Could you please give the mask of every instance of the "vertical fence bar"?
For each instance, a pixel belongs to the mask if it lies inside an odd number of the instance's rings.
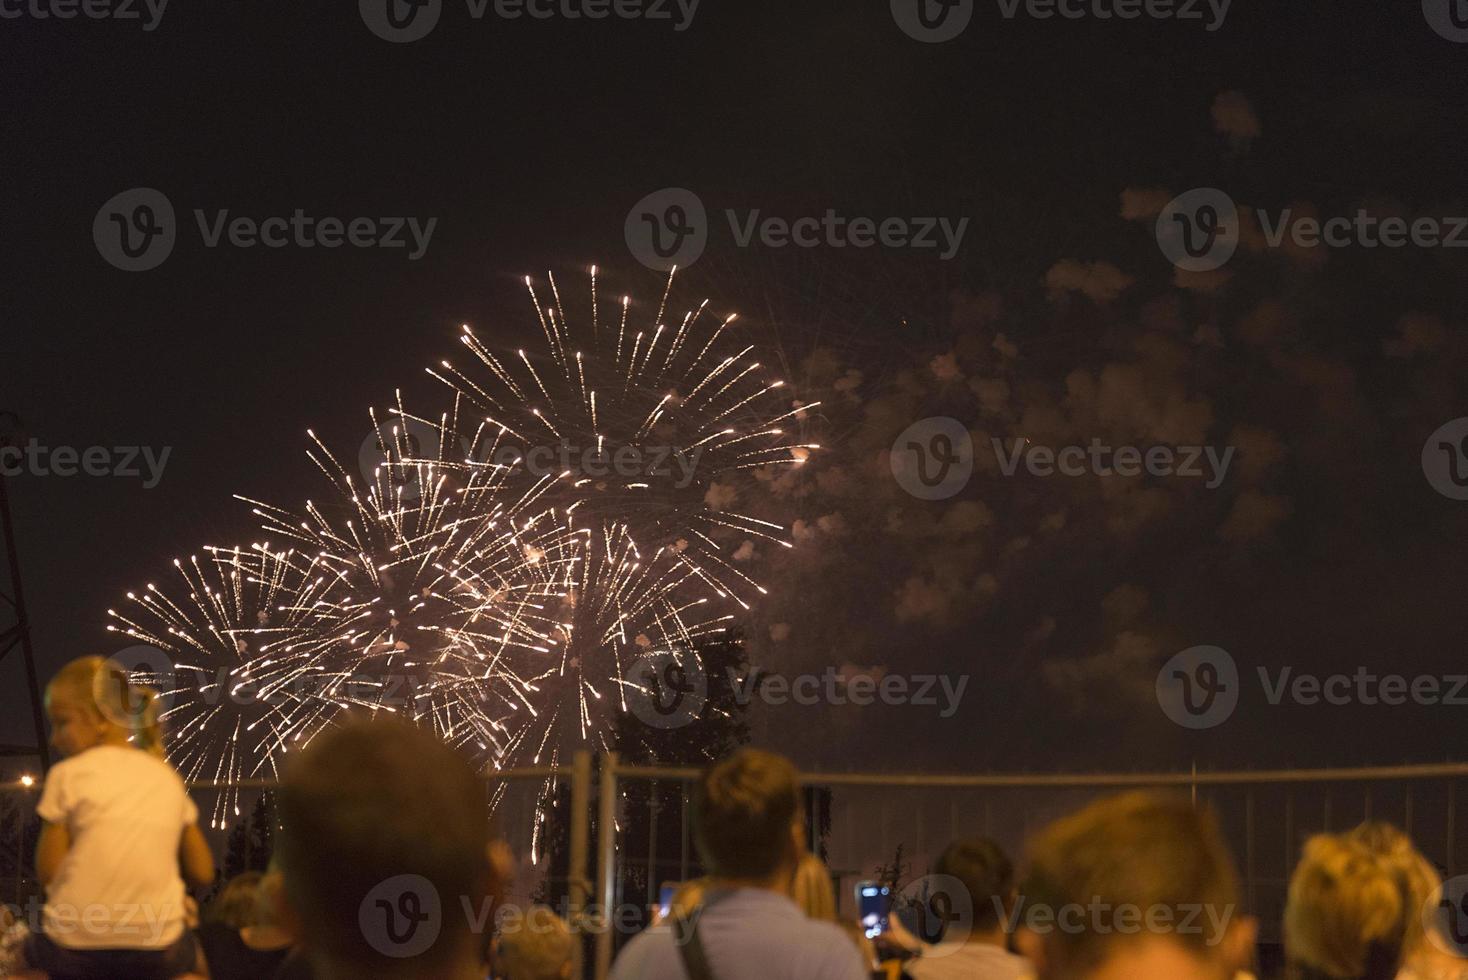
[[[1413,784],[1409,783],[1406,788],[1404,808],[1404,831],[1408,837],[1411,837],[1413,832],[1414,807]]]
[[[1256,881],[1256,801],[1254,788],[1246,789],[1245,807],[1246,829],[1246,891],[1248,906],[1251,912],[1256,912],[1258,908]]]
[[[1456,781],[1450,778],[1448,784],[1447,819],[1447,855],[1446,860],[1448,878],[1456,876],[1456,836],[1455,832],[1456,814]]]
[[[15,871],[15,904],[19,909],[23,904],[23,898],[22,893],[26,822],[25,815],[24,797],[19,797],[14,810],[14,816],[16,823],[16,833],[17,845]]]
[[[591,889],[591,883],[588,874],[591,774],[591,754],[585,750],[579,750],[573,755],[570,808],[570,847],[568,877],[569,920],[579,940],[572,944],[573,959],[572,976],[584,979],[584,943],[580,941],[582,920]]]
[[[690,804],[689,783],[685,780],[680,780],[681,792],[681,835],[680,858],[680,881],[687,881],[689,877],[690,826]]]
[[[1294,794],[1292,789],[1286,794],[1284,825],[1285,832],[1284,863],[1284,870],[1283,879],[1288,880],[1292,871],[1295,846],[1295,831]]]
[[[596,935],[595,980],[605,980],[610,971],[613,939],[611,928],[614,921],[615,885],[617,786],[617,752],[607,752],[602,755],[599,792],[598,841],[598,895],[603,921]]]
[[[659,785],[658,780],[654,779],[649,782],[649,831],[646,897],[646,903],[649,908],[655,907],[658,897],[659,875],[657,871],[657,837],[660,802],[658,794]]]

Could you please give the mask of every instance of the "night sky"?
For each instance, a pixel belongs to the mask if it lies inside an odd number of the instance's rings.
[[[1241,206],[1319,215],[1466,216],[1463,76],[1468,47],[1437,35],[1417,4],[1236,1],[1217,31],[1197,21],[1004,18],[999,4],[980,2],[961,37],[931,45],[905,35],[886,3],[703,0],[683,31],[674,20],[476,19],[452,0],[427,38],[399,45],[374,37],[354,4],[175,3],[158,22],[21,17],[0,21],[0,233],[6,241],[0,325],[0,402],[46,445],[171,448],[162,480],[22,475],[9,482],[40,673],[117,646],[105,616],[127,590],[167,578],[172,557],[260,537],[236,493],[294,506],[324,490],[306,455],[308,426],[349,459],[396,387],[425,405],[445,397],[423,368],[455,353],[460,323],[511,347],[540,336],[520,278],[550,271],[579,291],[590,264],[643,308],[658,301],[663,276],[638,264],[623,235],[629,208],[662,187],[690,188],[708,207],[709,245],[673,287],[678,310],[708,297],[778,364],[799,399],[824,402],[808,433],[826,448],[795,474],[767,480],[751,511],[794,527],[795,550],[755,548],[746,561],[771,593],[743,620],[752,662],[775,671],[968,675],[962,704],[948,719],[923,706],[758,708],[753,731],[808,766],[886,770],[1206,768],[1442,761],[1460,753],[1464,706],[1269,706],[1254,668],[1314,673],[1461,673],[1468,504],[1433,490],[1420,461],[1427,436],[1468,411],[1468,262],[1454,248],[1268,248],[1247,216],[1237,255],[1219,273],[1179,273],[1157,246],[1152,224],[1163,202],[1194,187],[1221,187]],[[1039,444],[1234,446],[1228,479],[1003,476],[990,443],[1026,437]],[[437,219],[423,256],[406,249],[205,247],[191,212]],[[939,217],[968,222],[959,249],[738,246],[724,211],[777,216]],[[1166,719],[1152,689],[1167,658],[1197,644],[1226,648],[1245,674],[1239,711],[1219,728],[1191,732]],[[159,268],[129,274],[103,261],[91,230],[104,201],[138,186],[160,189],[179,215],[178,244]],[[896,437],[915,421],[956,417],[975,444],[974,478],[947,500],[921,501],[899,487],[887,459]],[[0,742],[28,736],[18,657],[1,664]]]

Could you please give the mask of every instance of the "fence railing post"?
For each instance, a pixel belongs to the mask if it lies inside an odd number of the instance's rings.
[[[579,750],[573,755],[570,808],[570,848],[568,878],[569,918],[574,927],[581,925],[587,903],[591,893],[591,881],[589,875],[589,835],[592,773],[591,754],[585,750]],[[579,941],[573,944],[573,976],[584,979],[584,943]]]
[[[658,779],[652,779],[649,785],[648,852],[647,893],[646,904],[650,908],[656,905],[658,897],[659,875],[657,871],[658,857],[657,839],[658,833],[658,822],[660,807]]]
[[[618,917],[614,914],[615,884],[617,787],[617,753],[608,751],[601,756],[598,827],[598,864],[597,873],[598,895],[603,922],[596,935],[595,980],[605,980],[610,971],[613,940],[612,929]]]
[[[1446,821],[1447,829],[1447,856],[1446,862],[1449,879],[1456,876],[1456,782],[1450,778],[1448,786],[1447,817]]]

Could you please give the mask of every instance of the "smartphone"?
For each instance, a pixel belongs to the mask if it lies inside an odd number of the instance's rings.
[[[888,930],[891,904],[891,892],[889,887],[874,881],[861,881],[855,885],[858,919],[866,937],[872,939]]]
[[[660,886],[659,901],[659,919],[664,920],[668,918],[671,908],[671,903],[678,887],[679,883],[669,883],[665,882]]]

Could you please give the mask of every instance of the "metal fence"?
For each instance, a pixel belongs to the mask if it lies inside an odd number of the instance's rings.
[[[1468,867],[1468,845],[1459,839],[1458,783],[1468,777],[1468,763],[1344,769],[1166,773],[953,775],[802,773],[802,783],[809,790],[830,791],[806,796],[828,811],[812,822],[812,848],[823,845],[844,905],[856,880],[873,877],[877,861],[891,861],[899,843],[917,875],[950,840],[977,833],[992,837],[1016,854],[1033,830],[1099,795],[1130,789],[1163,788],[1183,792],[1215,809],[1239,862],[1248,910],[1260,918],[1263,941],[1277,943],[1286,885],[1304,839],[1317,832],[1346,829],[1366,819],[1389,820],[1406,830],[1447,878]],[[679,786],[677,815],[659,814],[684,828],[677,854],[659,856],[657,818],[641,821],[649,830],[646,848],[639,846],[648,886],[661,879],[684,880],[693,859],[688,849],[688,789],[701,773],[698,769],[626,766],[605,755],[601,762],[598,827],[629,823],[625,797],[628,784],[673,782]],[[605,908],[646,897],[617,895],[617,884],[628,876],[627,842],[602,834],[597,846],[597,903]],[[601,980],[609,970],[617,934],[605,928],[597,932],[594,977]],[[828,832],[819,840],[814,828],[828,822]]]
[[[1164,773],[929,775],[803,772],[812,819],[812,848],[823,850],[845,905],[854,881],[872,877],[878,862],[890,862],[900,844],[914,875],[920,874],[949,840],[975,833],[993,837],[1014,854],[1035,828],[1097,796],[1132,788],[1168,788],[1215,808],[1239,862],[1248,909],[1260,918],[1265,941],[1275,941],[1287,881],[1303,840],[1315,832],[1346,829],[1365,819],[1384,819],[1403,827],[1447,878],[1468,870],[1468,850],[1458,812],[1459,784],[1468,778],[1468,763],[1343,769]],[[547,791],[560,786],[568,804],[566,896],[571,919],[590,933],[589,958],[574,975],[606,978],[618,939],[627,936],[606,921],[612,908],[653,905],[659,882],[686,880],[698,867],[691,841],[691,789],[700,769],[623,765],[613,753],[596,759],[582,751],[569,766],[508,770],[486,775],[486,797],[498,829],[518,853],[544,852],[544,841],[537,841],[537,813]],[[4,887],[19,901],[36,886],[22,875],[24,851],[34,847],[33,831],[26,829],[39,790],[12,785],[0,789],[0,868],[11,875]],[[218,806],[219,794],[267,791],[272,782],[193,783],[189,786],[203,814]],[[528,902],[533,882],[517,882],[511,900]],[[629,880],[639,882],[634,894],[624,893]],[[647,839],[630,840],[633,827]]]

